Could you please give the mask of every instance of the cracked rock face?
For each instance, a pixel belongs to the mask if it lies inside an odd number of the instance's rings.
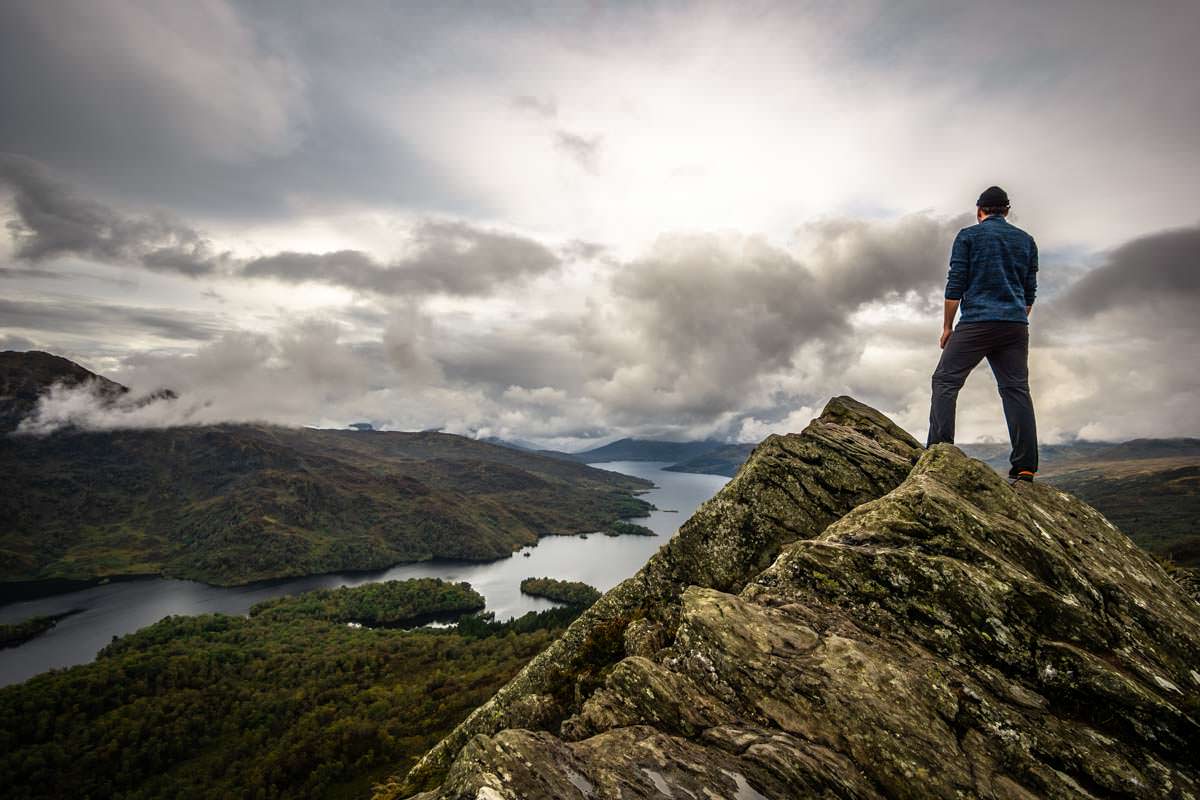
[[[421,800],[481,798],[963,798],[1200,797],[1200,605],[1093,508],[1043,483],[1010,486],[985,465],[944,444],[925,451],[887,419],[847,398],[836,398],[803,433],[765,439],[731,483],[702,507],[638,575],[616,588],[420,764],[404,789],[428,788]]]

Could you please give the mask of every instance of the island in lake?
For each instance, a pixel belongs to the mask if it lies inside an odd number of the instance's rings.
[[[600,598],[601,593],[593,587],[585,583],[576,581],[567,581],[543,577],[544,578],[527,578],[521,581],[520,588],[523,594],[541,597],[570,606],[582,608],[587,608]]]

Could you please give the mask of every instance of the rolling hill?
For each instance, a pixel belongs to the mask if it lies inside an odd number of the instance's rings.
[[[226,585],[263,579],[334,571],[376,569],[402,562],[439,558],[481,560],[501,558],[545,535],[597,531],[622,518],[645,515],[652,506],[633,495],[651,483],[625,475],[438,432],[371,432],[301,429],[262,425],[219,425],[148,430],[64,431],[46,436],[0,435],[0,582],[91,578],[134,574],[160,574]],[[21,408],[29,391],[5,396],[6,408]],[[27,361],[43,364],[45,354],[31,354]],[[5,364],[24,361],[5,353]],[[2,385],[28,387],[14,378]]]

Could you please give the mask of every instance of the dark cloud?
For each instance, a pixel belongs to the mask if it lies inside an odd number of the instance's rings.
[[[534,317],[513,320],[504,325],[476,331],[451,328],[442,332],[436,343],[437,357],[448,379],[462,385],[500,387],[562,387],[575,396],[580,392],[584,382],[591,374],[588,364],[580,358],[576,336],[580,320],[571,316],[561,319]]]
[[[33,262],[66,255],[88,258],[107,263],[141,266],[156,271],[173,272],[193,277],[212,273],[230,260],[228,254],[215,252],[210,242],[194,230],[161,214],[139,217],[125,215],[95,200],[80,196],[64,183],[52,177],[42,165],[28,158],[0,152],[0,184],[12,192],[17,218],[8,223],[17,258]]]
[[[5,267],[0,267],[0,279],[17,280],[23,279],[52,280],[65,280],[68,276],[62,273],[56,272],[52,272],[48,270],[36,267],[23,268]]]
[[[75,256],[109,264],[134,266],[193,277],[218,274],[238,274],[252,278],[273,278],[291,283],[318,282],[390,296],[415,296],[439,293],[466,296],[486,295],[502,284],[543,274],[558,268],[563,260],[550,249],[530,238],[452,220],[424,220],[410,231],[411,254],[392,264],[383,264],[365,252],[354,250],[319,253],[286,251],[249,260],[235,258],[228,252],[217,253],[209,239],[193,228],[160,214],[133,217],[80,194],[53,176],[39,162],[20,156],[0,153],[0,185],[11,189],[17,216],[8,225],[18,259],[35,263],[63,256]],[[598,254],[600,247],[580,242],[566,248],[566,254]],[[6,268],[4,277],[44,276],[52,273]]]
[[[269,277],[293,283],[308,282],[322,282],[343,285],[358,289],[367,288],[385,268],[364,252],[355,250],[344,250],[319,254],[287,251],[249,261],[242,270],[242,274],[250,278]]]
[[[948,219],[923,214],[908,215],[894,223],[873,222],[860,219],[839,218],[810,223],[799,229],[798,234],[811,244],[810,260],[819,266],[820,282],[832,302],[853,308],[864,302],[883,300],[913,291],[923,292],[942,285],[947,275],[950,246],[958,230],[975,222],[970,214]]]
[[[175,309],[161,309],[69,300],[47,301],[17,301],[0,298],[0,330],[11,329],[103,338],[122,335],[142,336],[149,333],[165,339],[180,341],[206,341],[214,338],[229,327],[219,318]]]
[[[393,106],[399,75],[418,81],[431,64],[426,51],[438,16],[454,17],[435,10],[378,4],[348,13],[321,3],[240,3],[215,0],[147,5],[129,0],[95,3],[69,0],[51,3],[0,3],[0,150],[26,154],[141,205],[168,207],[182,214],[239,220],[286,217],[297,197],[318,198],[321,202],[435,208],[456,214],[484,211],[457,187],[454,178],[424,159],[405,136],[380,123],[378,109]]]
[[[1106,310],[1149,302],[1185,302],[1194,312],[1200,293],[1200,226],[1159,232],[1135,239],[1111,251],[1101,265],[1087,272],[1064,292],[1056,307],[1078,315],[1092,315]]]
[[[589,172],[596,172],[601,145],[601,136],[588,137],[561,130],[556,132],[555,140],[557,148],[573,160],[582,168]]]
[[[14,113],[4,115],[0,137],[59,150],[76,142],[80,131],[85,131],[93,149],[126,160],[141,155],[156,160],[170,153],[190,152],[206,159],[237,163],[253,157],[284,155],[297,144],[305,109],[303,73],[282,49],[267,50],[276,40],[260,36],[226,0],[198,0],[183,4],[147,5],[131,0],[115,0],[99,5],[81,0],[59,2],[4,4],[0,12],[0,94]]]
[[[611,286],[619,313],[580,326],[578,336],[595,372],[590,386],[622,420],[647,422],[670,415],[695,423],[766,401],[772,381],[788,373],[812,374],[824,381],[851,368],[866,345],[850,317],[866,304],[902,300],[917,304],[938,291],[945,277],[951,240],[967,219],[912,215],[892,223],[835,219],[804,226],[798,233],[806,248],[797,254],[772,245],[762,238],[703,234],[662,237],[647,255],[623,265],[614,273]],[[814,397],[794,398],[794,403],[814,401]]]
[[[501,284],[546,273],[559,267],[562,261],[552,251],[532,239],[452,221],[427,221],[418,225],[413,232],[413,252],[399,261],[385,265],[362,251],[350,250],[319,254],[285,252],[249,261],[241,271],[244,276],[257,278],[268,277],[292,283],[319,282],[391,296],[406,296],[439,293],[468,296],[486,295]]]

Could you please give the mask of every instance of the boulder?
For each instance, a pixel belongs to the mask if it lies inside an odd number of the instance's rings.
[[[733,480],[701,508],[637,575],[615,588],[413,769],[406,782],[384,788],[383,797],[418,792],[420,800],[608,798],[1078,798],[1083,797],[1200,798],[1200,604],[1098,512],[1072,496],[1041,483],[1010,485],[985,464],[946,444],[925,450],[888,419],[849,398],[835,398],[802,433],[770,437],[759,445]],[[542,699],[531,712],[521,701],[531,695]]]

